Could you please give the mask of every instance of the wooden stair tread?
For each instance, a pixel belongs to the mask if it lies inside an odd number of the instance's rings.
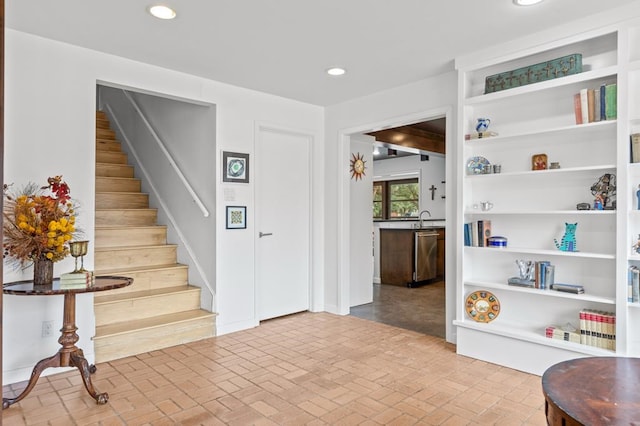
[[[125,229],[129,230],[142,229],[146,230],[147,229],[151,229],[155,230],[164,228],[165,230],[167,227],[167,225],[96,225],[94,229],[108,230],[112,230]]]
[[[96,195],[101,194],[105,194],[110,195],[108,194],[121,195],[148,195],[148,193],[140,192],[129,192],[107,191],[98,191],[97,190]],[[119,209],[110,209],[113,210],[121,210]]]
[[[121,268],[115,268],[99,270],[94,271],[96,275],[113,275],[111,276],[125,275],[126,277],[126,273],[137,273],[141,272],[154,271],[166,269],[178,269],[187,268],[187,265],[182,264],[178,263],[173,264],[146,266],[131,267]]]
[[[96,212],[128,212],[147,211],[157,211],[157,208],[119,208],[111,209],[105,208],[101,208],[99,209],[95,209]]]
[[[127,246],[105,247],[100,248],[98,247],[94,248],[94,252],[103,251],[136,250],[150,249],[165,248],[165,247],[176,248],[178,244],[158,244],[156,245],[132,246]]]
[[[120,302],[124,300],[148,298],[180,293],[191,293],[200,291],[199,287],[188,285],[183,285],[183,286],[160,288],[124,293],[97,295],[94,298],[94,305],[103,304],[107,304]]]
[[[96,334],[92,340],[98,340],[105,337],[114,335],[123,334],[137,330],[154,328],[166,326],[168,324],[211,318],[215,318],[216,314],[199,309],[197,310],[192,310],[136,320],[125,321],[123,322],[99,326],[96,327]]]

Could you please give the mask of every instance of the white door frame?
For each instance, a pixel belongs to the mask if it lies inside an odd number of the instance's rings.
[[[446,120],[445,140],[446,144],[446,183],[445,187],[446,205],[445,210],[447,219],[445,232],[452,241],[456,234],[455,229],[454,195],[455,145],[452,131],[454,119],[453,112],[453,106],[447,106],[401,116],[340,130],[338,136],[338,163],[345,172],[341,174],[339,186],[338,225],[338,233],[339,237],[337,259],[338,274],[337,293],[337,314],[348,315],[350,310],[349,292],[350,272],[350,264],[349,260],[350,246],[349,238],[350,232],[350,175],[343,165],[349,163],[350,153],[350,138],[352,134],[358,134],[416,123],[444,116]],[[455,260],[455,244],[447,244],[445,272],[446,278],[446,293],[447,305],[445,309],[447,341],[455,341],[452,323],[455,318],[455,294],[456,289]]]
[[[315,135],[312,133],[301,130],[260,122],[256,122],[254,129],[254,143],[253,152],[258,153],[258,145],[261,141],[261,132],[270,132],[298,136],[308,140],[308,157],[306,160],[307,167],[309,171],[309,186],[308,190],[309,214],[309,224],[308,271],[308,288],[309,302],[308,309],[312,310],[314,299],[313,264],[313,199],[312,195],[313,179],[313,161],[312,163]],[[254,236],[254,258],[257,265],[258,260],[258,244],[259,220],[257,196],[262,185],[258,178],[256,179],[253,203],[256,209],[253,216],[255,225],[253,230],[257,233]],[[258,316],[258,303],[257,299],[258,291],[258,285],[257,268],[254,267],[254,317],[259,323]],[[255,155],[254,168],[254,176],[258,176],[261,169],[260,159]]]

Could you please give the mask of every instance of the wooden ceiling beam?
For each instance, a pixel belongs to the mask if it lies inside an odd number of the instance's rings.
[[[383,142],[404,147],[445,154],[445,140],[444,135],[442,135],[418,129],[412,128],[408,126],[403,126],[396,128],[383,130],[367,133],[369,135],[374,136],[377,141]]]

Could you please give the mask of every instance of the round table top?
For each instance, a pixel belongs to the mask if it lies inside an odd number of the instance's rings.
[[[125,287],[132,283],[133,279],[128,277],[114,276],[96,276],[93,283],[78,287],[75,286],[67,288],[61,287],[59,278],[54,278],[52,285],[39,285],[35,286],[31,280],[6,283],[3,286],[3,293],[7,294],[22,295],[49,295],[75,293],[85,293],[109,290]]]
[[[543,391],[548,402],[553,404],[573,419],[583,424],[590,425],[600,424],[605,425],[636,424],[640,423],[640,358],[610,357],[592,357],[565,361],[554,365],[545,371],[542,378]]]

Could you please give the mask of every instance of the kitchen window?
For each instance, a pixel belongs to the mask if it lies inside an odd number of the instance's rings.
[[[420,189],[417,177],[412,179],[378,181],[373,183],[373,219],[388,219],[417,218],[419,214],[419,199]]]

